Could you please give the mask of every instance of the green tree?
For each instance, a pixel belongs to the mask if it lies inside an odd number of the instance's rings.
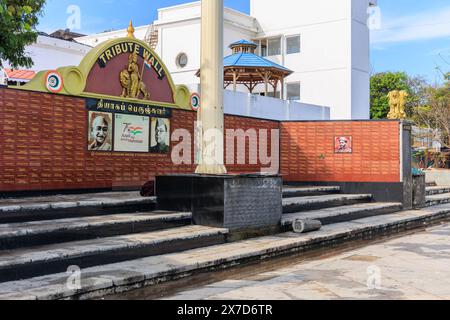
[[[419,107],[415,109],[415,115],[414,120],[418,125],[432,130],[435,134],[434,139],[439,141],[444,147],[450,148],[450,80],[447,80],[442,86],[430,87],[427,91],[428,97],[427,104]]]
[[[387,72],[375,74],[371,77],[370,86],[371,91],[370,95],[371,117],[373,119],[385,119],[387,116],[390,110],[388,95],[389,92],[395,90],[405,90],[410,94],[409,80],[408,75],[403,72]]]
[[[37,35],[35,28],[38,22],[38,18],[42,15],[45,0],[0,0],[0,68],[2,65],[2,61],[8,61],[12,68],[24,67],[28,68],[32,66],[32,60],[25,52],[25,47],[36,41]]]

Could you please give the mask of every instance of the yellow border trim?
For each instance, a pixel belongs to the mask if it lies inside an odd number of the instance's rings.
[[[61,91],[57,93],[52,93],[47,90],[45,83],[46,79],[46,74],[51,70],[39,71],[29,83],[17,89],[67,95],[79,97],[94,98],[99,98],[129,102],[158,105],[180,109],[190,110],[190,93],[188,88],[183,85],[176,86],[166,66],[157,53],[149,47],[149,45],[142,41],[134,38],[125,37],[107,41],[100,44],[92,49],[88,53],[83,59],[78,67],[73,66],[61,67],[56,70],[62,75],[63,81],[63,87]],[[106,50],[111,47],[124,42],[137,44],[144,48],[151,53],[162,67],[168,80],[169,85],[172,91],[174,103],[165,103],[156,101],[124,98],[115,96],[103,95],[89,92],[85,92],[86,82],[91,70],[97,62],[101,54]]]

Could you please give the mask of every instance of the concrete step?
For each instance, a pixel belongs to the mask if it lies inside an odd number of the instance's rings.
[[[433,181],[429,182],[426,182],[426,186],[428,187],[432,187],[437,186],[437,183]]]
[[[401,203],[365,203],[361,204],[357,204],[339,207],[317,210],[287,214],[284,214],[281,222],[283,231],[292,231],[292,225],[295,220],[300,219],[312,219],[321,221],[323,225],[326,225],[356,220],[379,215],[388,214],[401,211],[403,207]]]
[[[387,235],[394,235],[401,231],[420,230],[437,222],[450,217],[450,203],[442,206],[418,210],[405,211],[378,217],[370,217],[355,221],[324,226],[320,231],[306,234],[282,233],[274,235],[170,254],[155,256],[105,265],[97,266],[82,270],[82,276],[81,287],[77,289],[68,287],[68,274],[64,272],[18,281],[5,282],[0,284],[0,300],[46,300],[69,299],[87,299],[100,298],[106,295],[121,293],[139,288],[154,286],[177,279],[183,279],[187,283],[192,275],[229,269],[269,260],[278,257],[284,257],[339,244],[347,244],[352,241],[362,239],[366,241]]]
[[[341,194],[337,195],[331,195],[313,196],[301,197],[287,198],[283,199],[283,211],[285,214],[327,208],[337,207],[346,205],[350,205],[360,203],[366,203],[372,201],[372,195],[366,194],[354,194],[350,195],[346,194]]]
[[[128,214],[107,215],[66,219],[36,221],[8,224],[0,224],[0,250],[44,245],[49,244],[92,239],[160,230],[183,226],[191,224],[192,213],[182,213],[159,211]]]
[[[138,192],[110,192],[106,193],[79,194],[73,195],[61,195],[41,197],[18,198],[0,199],[0,223],[11,223],[31,221],[61,219],[120,213],[127,213],[154,210],[156,205],[156,198],[145,198],[140,196]]]
[[[66,271],[69,266],[76,266],[80,268],[85,268],[152,256],[184,251],[191,249],[210,246],[224,243],[229,230],[197,226],[187,226],[167,230],[91,240],[49,245],[33,248],[0,251],[0,282],[12,281]]]
[[[284,186],[283,189],[283,198],[287,198],[307,196],[314,196],[330,194],[335,194],[340,192],[340,187],[336,186],[310,186],[302,187]]]
[[[439,194],[428,196],[426,198],[426,205],[429,206],[441,205],[442,204],[450,203],[450,193],[442,193],[444,194]]]
[[[428,187],[426,188],[426,192],[427,196],[442,194],[446,193],[450,193],[450,186],[431,186],[433,187]]]

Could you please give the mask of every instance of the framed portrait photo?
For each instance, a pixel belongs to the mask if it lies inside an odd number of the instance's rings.
[[[349,154],[353,153],[353,141],[352,136],[336,136],[335,139],[335,143],[334,150],[335,148],[335,153],[342,154]]]
[[[164,118],[151,118],[151,146],[150,150],[154,153],[169,153],[170,149],[170,119]]]
[[[103,151],[107,152],[112,151],[112,143],[113,121],[113,114],[109,113],[97,112],[90,111],[88,114],[88,151]]]

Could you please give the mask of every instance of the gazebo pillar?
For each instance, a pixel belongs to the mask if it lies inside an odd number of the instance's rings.
[[[273,89],[274,87],[274,92],[273,97],[276,98],[276,94],[278,85],[278,81],[280,80],[276,79],[274,81]]]

